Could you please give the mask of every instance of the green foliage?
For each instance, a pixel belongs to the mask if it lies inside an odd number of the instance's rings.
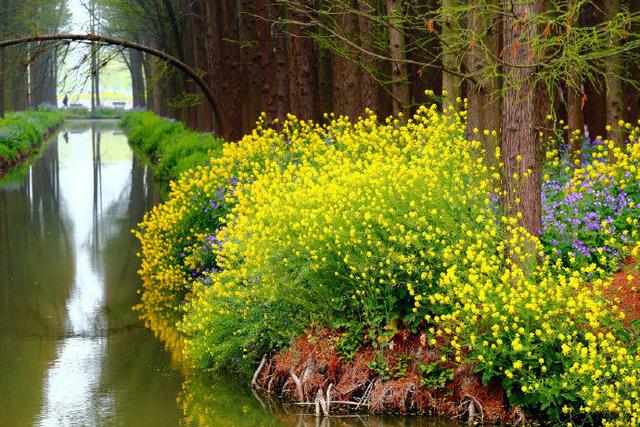
[[[344,331],[338,340],[335,345],[336,350],[342,359],[348,361],[352,360],[355,355],[362,345],[363,344],[365,332],[362,323],[358,322],[344,322]]]
[[[400,379],[406,376],[408,365],[408,361],[406,357],[400,357],[393,361],[390,361],[383,357],[382,352],[377,352],[375,358],[367,364],[367,367],[377,374],[381,378],[384,380],[391,380]]]
[[[56,112],[52,111],[26,111],[24,112],[8,114],[4,119],[0,120],[0,167],[3,162],[13,161],[21,157],[28,156],[37,150],[40,146],[47,133],[59,125],[63,120],[62,116]]]
[[[433,363],[425,364],[421,363],[418,365],[422,378],[421,376],[420,384],[422,387],[426,387],[430,389],[443,389],[446,385],[446,384],[454,379],[454,372],[453,368],[440,366],[438,363]]]
[[[122,119],[127,113],[126,111],[121,109],[109,108],[104,107],[102,108],[97,108],[95,112],[91,112],[91,110],[87,108],[76,108],[64,109],[58,110],[63,114],[66,119]]]
[[[215,157],[221,152],[223,141],[211,134],[201,133],[188,130],[184,125],[178,122],[162,118],[150,112],[131,112],[126,114],[121,123],[123,128],[127,131],[130,143],[136,153],[151,163],[154,177],[167,188],[169,182],[177,179],[180,174],[185,171],[208,162],[211,157]]]

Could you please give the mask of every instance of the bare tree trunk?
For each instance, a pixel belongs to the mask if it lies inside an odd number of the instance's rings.
[[[133,49],[128,49],[129,56],[130,70],[132,86],[133,108],[145,108],[146,104],[145,85],[143,73],[142,54],[140,51]]]
[[[618,76],[622,73],[623,65],[623,60],[621,55],[616,55],[609,58],[606,62],[606,90],[607,120],[612,129],[608,134],[608,138],[614,141],[618,145],[623,145],[625,136],[624,132],[618,127],[617,122],[624,118],[624,94],[622,81]],[[604,3],[605,20],[611,20],[615,18],[617,14],[621,12],[621,0],[606,0]],[[616,40],[610,42],[617,46],[620,42]]]
[[[275,74],[276,78],[274,82],[275,86],[276,102],[276,117],[284,119],[291,108],[290,86],[289,65],[287,42],[283,29],[278,26],[274,31],[274,53],[276,65],[276,69]],[[284,6],[274,6],[273,12],[277,16],[281,16],[284,12]]]
[[[374,28],[373,21],[367,16],[375,16],[377,13],[375,0],[358,0],[359,15],[358,22],[359,30],[364,49],[370,51],[375,51],[375,45],[376,34],[374,34]],[[366,70],[363,70],[360,84],[362,85],[360,89],[362,101],[362,110],[368,108],[377,114],[382,114],[381,99],[381,89],[380,85],[372,74]],[[381,65],[376,61],[372,61],[371,66],[376,68]]]
[[[257,37],[256,31],[255,4],[254,0],[242,0],[240,3],[240,9],[238,13],[238,26],[240,30],[241,55],[242,59],[242,76],[245,76],[240,80],[243,82],[242,97],[249,97],[242,102],[243,107],[241,135],[245,134],[252,130],[256,121],[262,110],[262,100],[260,94],[260,60],[255,45],[255,41]]]
[[[451,106],[458,110],[461,106],[457,103],[457,99],[462,98],[462,79],[458,76],[448,72],[446,70],[459,71],[460,67],[459,55],[453,54],[447,52],[461,35],[461,29],[459,24],[456,20],[455,15],[451,13],[451,9],[460,5],[460,0],[442,0],[443,19],[441,33],[441,39],[444,51],[443,60],[443,81],[442,85],[443,95],[446,91],[446,96],[443,96],[443,110]]]
[[[583,90],[577,90],[571,83],[567,83],[567,122],[569,129],[568,141],[570,153],[574,153],[581,149],[581,137],[574,134],[574,130],[580,130],[581,134],[584,130],[584,117],[582,109],[583,99]],[[581,87],[583,87],[581,81],[576,83]]]
[[[567,124],[569,127],[568,141],[570,153],[574,153],[580,149],[580,138],[573,133],[576,130],[584,131],[584,118],[582,110],[584,90],[580,76],[576,73],[569,76],[567,83],[567,97],[566,101],[567,107]],[[574,10],[576,5],[576,0],[568,0],[567,4],[569,13],[572,13],[570,25],[574,26],[579,25],[579,10]]]
[[[155,62],[155,58],[149,55],[145,55],[145,59],[143,63],[146,83],[146,95],[148,108],[158,114],[161,112],[161,90],[157,76],[158,72]]]
[[[333,106],[332,110],[339,115],[346,115],[355,118],[361,113],[361,106],[362,102],[360,89],[361,81],[360,68],[356,63],[340,54],[333,54],[333,74],[332,78],[333,94],[332,98],[333,102]],[[358,18],[344,9],[337,9],[335,17],[336,22],[349,40],[358,40]]]
[[[467,63],[468,69],[474,78],[467,80],[468,88],[467,94],[468,102],[467,131],[471,137],[480,139],[486,152],[488,164],[495,164],[495,151],[500,137],[490,134],[494,131],[499,133],[501,129],[500,77],[494,74],[487,68],[492,65],[484,51],[477,43],[483,42],[485,46],[495,57],[499,57],[500,47],[501,25],[497,24],[502,18],[496,15],[487,14],[480,4],[480,0],[471,0],[469,5],[475,7],[468,12],[468,30],[473,41],[469,51]],[[490,0],[487,2],[493,5],[498,5],[498,0]],[[481,131],[476,135],[472,134],[474,129]],[[484,130],[488,130],[490,135],[485,135]]]
[[[225,95],[226,101],[222,106],[224,121],[226,125],[221,131],[222,136],[229,140],[234,140],[239,139],[242,134],[241,130],[242,124],[241,116],[242,104],[240,94],[242,81],[241,76],[241,55],[238,42],[239,38],[238,17],[237,3],[234,1],[229,2],[220,2],[216,9],[218,16],[220,44],[221,44],[224,71],[222,75],[222,83],[225,89]],[[246,80],[249,76],[244,75],[242,78]]]
[[[0,47],[0,119],[4,118],[5,112],[5,49]]]
[[[409,113],[410,101],[410,97],[408,81],[408,74],[406,61],[406,48],[404,32],[402,30],[402,5],[401,0],[386,0],[387,12],[390,17],[391,26],[389,30],[390,51],[392,60],[392,71],[391,75],[393,81],[392,86],[393,108],[394,114],[403,113],[406,117]]]
[[[316,49],[313,42],[305,33],[301,26],[296,24],[290,26],[289,30],[291,34],[289,38],[289,60],[290,70],[289,75],[291,111],[302,119],[316,119],[319,115],[319,110],[318,81]],[[293,19],[303,23],[308,20],[305,16],[294,11],[290,11]],[[314,5],[311,0],[304,0],[310,6]]]
[[[504,207],[507,213],[511,215],[522,214],[521,223],[530,234],[539,235],[541,228],[541,181],[542,153],[537,138],[535,126],[536,120],[536,108],[529,74],[534,70],[525,66],[532,64],[534,59],[530,55],[530,45],[536,31],[535,26],[525,21],[517,24],[514,17],[529,17],[539,9],[541,1],[537,0],[532,4],[513,4],[513,14],[505,15],[504,20],[503,38],[505,62],[518,66],[505,66],[505,76],[507,87],[503,102],[502,158],[504,165],[504,175],[503,183],[505,192]]]
[[[271,31],[271,23],[272,18],[269,6],[269,0],[255,0],[255,11],[258,18],[256,22],[257,47],[260,60],[261,74],[261,97],[265,112],[267,116],[267,120],[272,120],[278,117],[276,105],[276,67],[275,63],[276,59],[274,52],[275,48]]]

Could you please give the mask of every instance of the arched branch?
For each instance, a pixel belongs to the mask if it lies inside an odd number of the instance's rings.
[[[35,35],[27,36],[6,40],[0,40],[0,48],[2,48],[31,42],[54,41],[65,41],[70,42],[75,41],[82,42],[84,41],[106,45],[119,46],[138,50],[159,58],[174,66],[182,71],[190,77],[201,89],[211,107],[215,117],[216,122],[221,126],[221,116],[218,107],[211,90],[207,83],[188,65],[179,59],[162,51],[155,48],[129,41],[95,34],[53,34],[49,35]]]

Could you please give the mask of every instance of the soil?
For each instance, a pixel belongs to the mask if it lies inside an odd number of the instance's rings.
[[[505,393],[496,381],[483,386],[480,376],[470,368],[440,361],[440,354],[437,349],[428,347],[420,337],[400,332],[393,340],[389,350],[383,356],[387,366],[394,367],[402,366],[401,374],[396,378],[382,378],[371,366],[376,357],[372,349],[362,349],[348,362],[341,360],[334,346],[340,335],[334,331],[323,330],[312,332],[299,338],[287,349],[276,355],[264,365],[257,378],[257,387],[266,392],[280,394],[283,398],[300,403],[312,409],[319,392],[325,400],[328,390],[330,394],[329,409],[332,413],[362,411],[377,413],[430,414],[487,423],[513,423],[524,420],[523,411],[508,406]],[[453,379],[441,388],[422,387],[421,367],[434,363],[453,372]],[[298,380],[301,387],[295,386]]]
[[[268,393],[275,393],[286,399],[318,412],[322,402],[327,402],[326,394],[330,392],[329,409],[332,413],[362,411],[377,413],[402,413],[439,415],[471,422],[517,424],[526,422],[524,411],[520,408],[509,406],[504,391],[497,381],[483,386],[480,376],[469,366],[441,362],[439,349],[446,343],[439,343],[432,347],[428,346],[423,338],[404,332],[397,333],[382,357],[390,370],[402,373],[396,378],[383,378],[372,368],[377,356],[372,349],[360,349],[349,362],[340,358],[335,346],[341,335],[335,331],[321,330],[311,332],[299,338],[288,348],[267,361],[256,377],[256,387]],[[625,312],[625,324],[629,325],[640,318],[640,274],[637,261],[627,258],[619,272],[614,275],[612,285],[607,296]],[[429,364],[435,364],[440,368],[453,371],[453,380],[448,380],[443,388],[435,388],[421,384],[423,376],[420,369]]]
[[[640,274],[637,261],[630,257],[625,259],[622,267],[613,278],[613,282],[608,295],[621,310],[625,313],[625,317],[624,321],[626,325],[630,325],[634,321],[640,320]],[[630,282],[627,276],[631,276],[632,280]]]
[[[15,167],[26,161],[29,156],[29,153],[21,153],[16,159],[10,160],[0,156],[0,179],[2,178],[10,171]]]

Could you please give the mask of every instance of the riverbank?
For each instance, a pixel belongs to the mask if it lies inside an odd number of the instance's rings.
[[[639,250],[640,144],[630,143],[621,150],[610,141],[584,140],[582,163],[572,163],[566,153],[553,149],[547,153],[543,194],[543,231],[537,239],[518,226],[518,219],[501,216],[499,207],[500,173],[479,157],[480,143],[466,140],[464,114],[443,114],[423,106],[406,125],[392,118],[381,124],[374,115],[352,124],[348,119],[330,117],[324,126],[290,118],[279,132],[262,124],[236,144],[226,144],[208,160],[184,171],[173,183],[165,203],[150,211],[135,232],[142,243],[140,275],[143,281],[141,316],[157,335],[180,343],[181,354],[198,369],[257,371],[253,384],[320,409],[332,391],[348,407],[387,412],[431,412],[486,421],[518,422],[526,418],[551,422],[626,425],[637,423],[640,404],[634,385],[640,380],[637,321],[625,322],[629,315],[615,300],[623,295],[632,299],[637,289],[625,288],[622,294],[611,291],[622,279],[611,280],[628,254],[637,258]],[[149,116],[150,129],[140,130],[151,148],[158,140],[150,136],[162,123]],[[637,282],[637,267],[624,267],[628,284]]]
[[[0,120],[0,178],[4,177],[12,170],[32,158],[39,152],[48,135],[61,125],[64,120],[63,116],[57,112],[53,111],[26,111],[17,113],[8,113],[4,119]]]
[[[187,129],[182,123],[162,118],[151,112],[132,112],[126,114],[120,125],[127,134],[134,153],[151,166],[154,178],[159,185],[166,191],[170,181],[177,180],[182,173],[190,169],[206,163],[210,158],[219,156],[222,150],[223,141],[211,134],[196,132]]]
[[[97,108],[95,112],[92,112],[89,108],[61,108],[56,111],[64,115],[65,119],[80,120],[121,120],[130,112],[123,109],[109,108],[105,107]]]

